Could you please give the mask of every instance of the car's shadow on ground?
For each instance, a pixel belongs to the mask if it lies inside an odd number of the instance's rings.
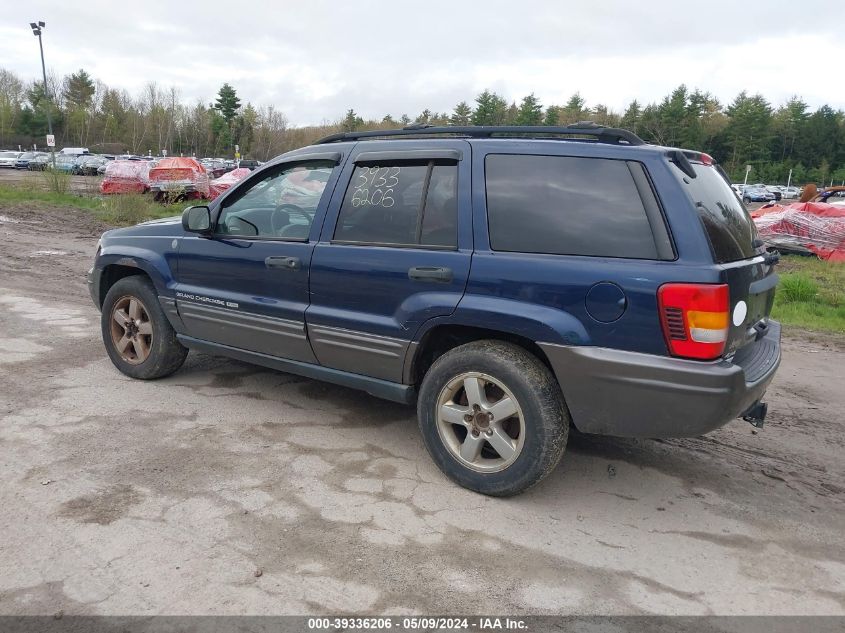
[[[409,459],[429,460],[416,429],[417,420],[415,407],[379,399],[364,392],[220,357],[192,353],[183,368],[168,381],[176,384],[191,383],[201,385],[206,394],[221,388],[234,389],[227,397],[255,399],[257,385],[272,384],[271,392],[263,393],[262,398],[306,410],[313,404],[315,425],[324,423],[320,411],[328,408],[340,415],[337,425],[353,429],[380,428],[391,424],[408,425],[410,431],[392,439],[392,443],[400,442],[400,453]],[[635,479],[644,484],[653,479],[654,471],[679,479],[680,489],[706,484],[723,486],[730,465],[715,463],[710,456],[700,457],[701,448],[685,446],[684,441],[625,438],[583,434],[572,429],[561,465],[548,477],[547,481],[533,490],[532,495],[557,494],[561,485],[574,486],[578,480],[604,484],[622,474],[623,463],[631,467],[624,468],[624,476],[631,485]]]

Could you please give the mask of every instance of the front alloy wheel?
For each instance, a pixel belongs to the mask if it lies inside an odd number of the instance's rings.
[[[130,364],[136,365],[145,362],[149,356],[153,341],[153,328],[147,308],[141,300],[132,296],[123,296],[116,301],[112,309],[111,332],[112,341],[115,349],[123,360]]]
[[[157,293],[150,279],[144,275],[137,274],[121,278],[110,287],[101,306],[101,332],[108,355],[115,366],[123,373],[134,378],[148,380],[168,376],[177,370],[184,361],[188,351],[178,340],[176,333],[162,310]]]

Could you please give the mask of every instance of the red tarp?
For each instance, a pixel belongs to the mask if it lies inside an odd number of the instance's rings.
[[[845,262],[845,207],[815,202],[789,204],[785,206],[773,204],[762,207],[751,214],[761,239],[772,246],[786,250],[797,250],[810,251],[825,260]]]
[[[217,197],[250,174],[251,170],[247,168],[237,168],[213,180],[209,184],[209,196],[212,201]]]
[[[209,197],[209,178],[205,169],[195,158],[177,157],[161,159],[156,166],[149,171],[150,186],[154,191],[191,193],[204,197]]]
[[[106,167],[104,180],[100,184],[100,192],[104,194],[144,193],[149,187],[149,178],[150,162],[143,161],[115,160],[108,163]]]

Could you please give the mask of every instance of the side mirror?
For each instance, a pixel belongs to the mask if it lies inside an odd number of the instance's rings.
[[[193,206],[186,208],[182,215],[182,224],[184,231],[189,232],[209,235],[211,231],[211,220],[210,209],[206,206]]]

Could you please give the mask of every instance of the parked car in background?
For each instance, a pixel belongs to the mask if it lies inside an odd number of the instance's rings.
[[[55,170],[66,173],[71,174],[75,173],[77,162],[77,156],[70,154],[58,154],[55,158]],[[46,163],[47,168],[53,168],[49,160]]]
[[[785,186],[781,187],[782,197],[785,199],[796,199],[800,197],[801,190],[797,187],[791,186]]]
[[[79,156],[81,155],[90,154],[89,148],[79,147],[64,147],[58,154],[63,155]]]
[[[742,188],[742,199],[744,203],[759,202],[770,202],[775,200],[775,196],[767,190],[765,186],[759,185],[747,185]]]
[[[36,156],[28,161],[27,169],[30,171],[43,171],[51,160],[51,155],[47,153],[43,153]]]
[[[210,179],[214,179],[219,177],[231,170],[226,165],[225,161],[216,159],[204,159],[200,162],[207,172]]]
[[[209,176],[204,167],[193,158],[173,157],[160,159],[157,164],[149,170],[149,178],[150,190],[158,201],[166,196],[178,198],[206,198],[209,194]]]
[[[0,154],[0,167],[7,168],[14,168],[17,161],[22,154],[22,152],[12,151],[2,151]]]
[[[15,163],[14,167],[17,169],[29,169],[29,165],[32,160],[40,156],[49,157],[49,154],[43,152],[31,151],[22,154]]]
[[[776,185],[761,185],[768,191],[774,195],[776,201],[780,201],[782,198],[782,194],[781,187]]]
[[[105,177],[100,183],[99,188],[101,193],[108,195],[114,194],[143,193],[149,190],[149,175],[150,163],[146,161],[123,160],[119,159],[108,162],[97,170],[103,169]]]
[[[238,167],[243,168],[248,168],[246,169],[254,170],[262,164],[259,161],[251,159],[243,159],[239,161]]]
[[[96,155],[84,155],[78,158],[76,165],[75,173],[81,175],[97,175],[99,167],[104,166],[109,162],[105,157]]]

